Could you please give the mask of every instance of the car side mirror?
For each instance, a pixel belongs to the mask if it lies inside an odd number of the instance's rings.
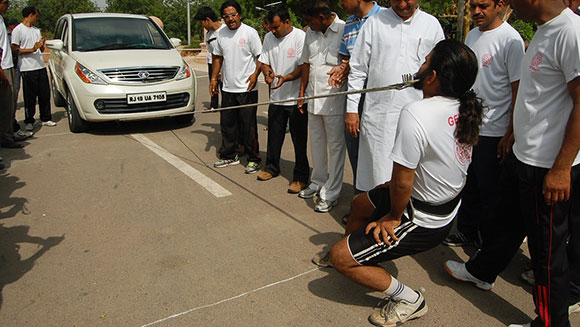
[[[181,45],[181,39],[177,38],[170,38],[170,40],[171,44],[175,47],[177,47]]]
[[[55,40],[50,40],[46,41],[45,45],[50,49],[53,50],[62,50],[64,46],[64,44],[62,40],[58,39],[53,39]]]

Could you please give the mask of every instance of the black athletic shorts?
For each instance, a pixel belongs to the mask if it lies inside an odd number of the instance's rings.
[[[369,231],[369,234],[365,235],[366,226],[354,232],[348,236],[347,241],[350,253],[354,260],[361,265],[374,265],[378,263],[395,259],[404,256],[419,253],[430,249],[441,243],[448,234],[452,226],[451,222],[445,226],[438,228],[427,228],[421,227],[413,223],[407,216],[403,215],[400,225],[395,228],[395,234],[400,240],[394,243],[389,237],[390,246],[385,243],[377,243],[373,235],[373,230]],[[377,188],[368,192],[368,197],[375,209],[369,223],[378,220],[390,212],[390,197],[389,188]]]

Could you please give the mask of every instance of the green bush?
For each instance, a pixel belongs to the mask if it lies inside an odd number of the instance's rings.
[[[535,23],[527,22],[520,20],[514,20],[511,24],[520,34],[524,40],[530,42],[533,37],[535,33],[535,31],[537,27]]]

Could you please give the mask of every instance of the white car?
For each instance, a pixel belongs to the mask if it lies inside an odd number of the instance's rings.
[[[84,132],[88,127],[88,122],[135,120],[150,119],[171,116],[183,123],[192,123],[196,92],[196,79],[193,71],[184,61],[175,47],[180,43],[180,39],[169,39],[158,25],[146,16],[123,14],[101,13],[90,14],[66,14],[58,20],[54,35],[55,39],[47,41],[46,45],[51,51],[48,63],[51,76],[54,103],[58,106],[67,106],[69,126],[72,132]]]

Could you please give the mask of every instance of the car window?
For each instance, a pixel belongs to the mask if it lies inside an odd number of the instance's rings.
[[[61,38],[62,31],[65,19],[62,19],[58,21],[54,34],[55,38]]]
[[[64,20],[62,36],[61,35],[61,39],[63,42],[63,47],[66,49],[68,49],[68,21],[66,20]]]
[[[170,49],[171,47],[167,37],[163,34],[154,26],[152,22],[146,19],[119,17],[95,17],[89,18],[75,19],[73,26],[73,51],[98,51],[128,49]]]

